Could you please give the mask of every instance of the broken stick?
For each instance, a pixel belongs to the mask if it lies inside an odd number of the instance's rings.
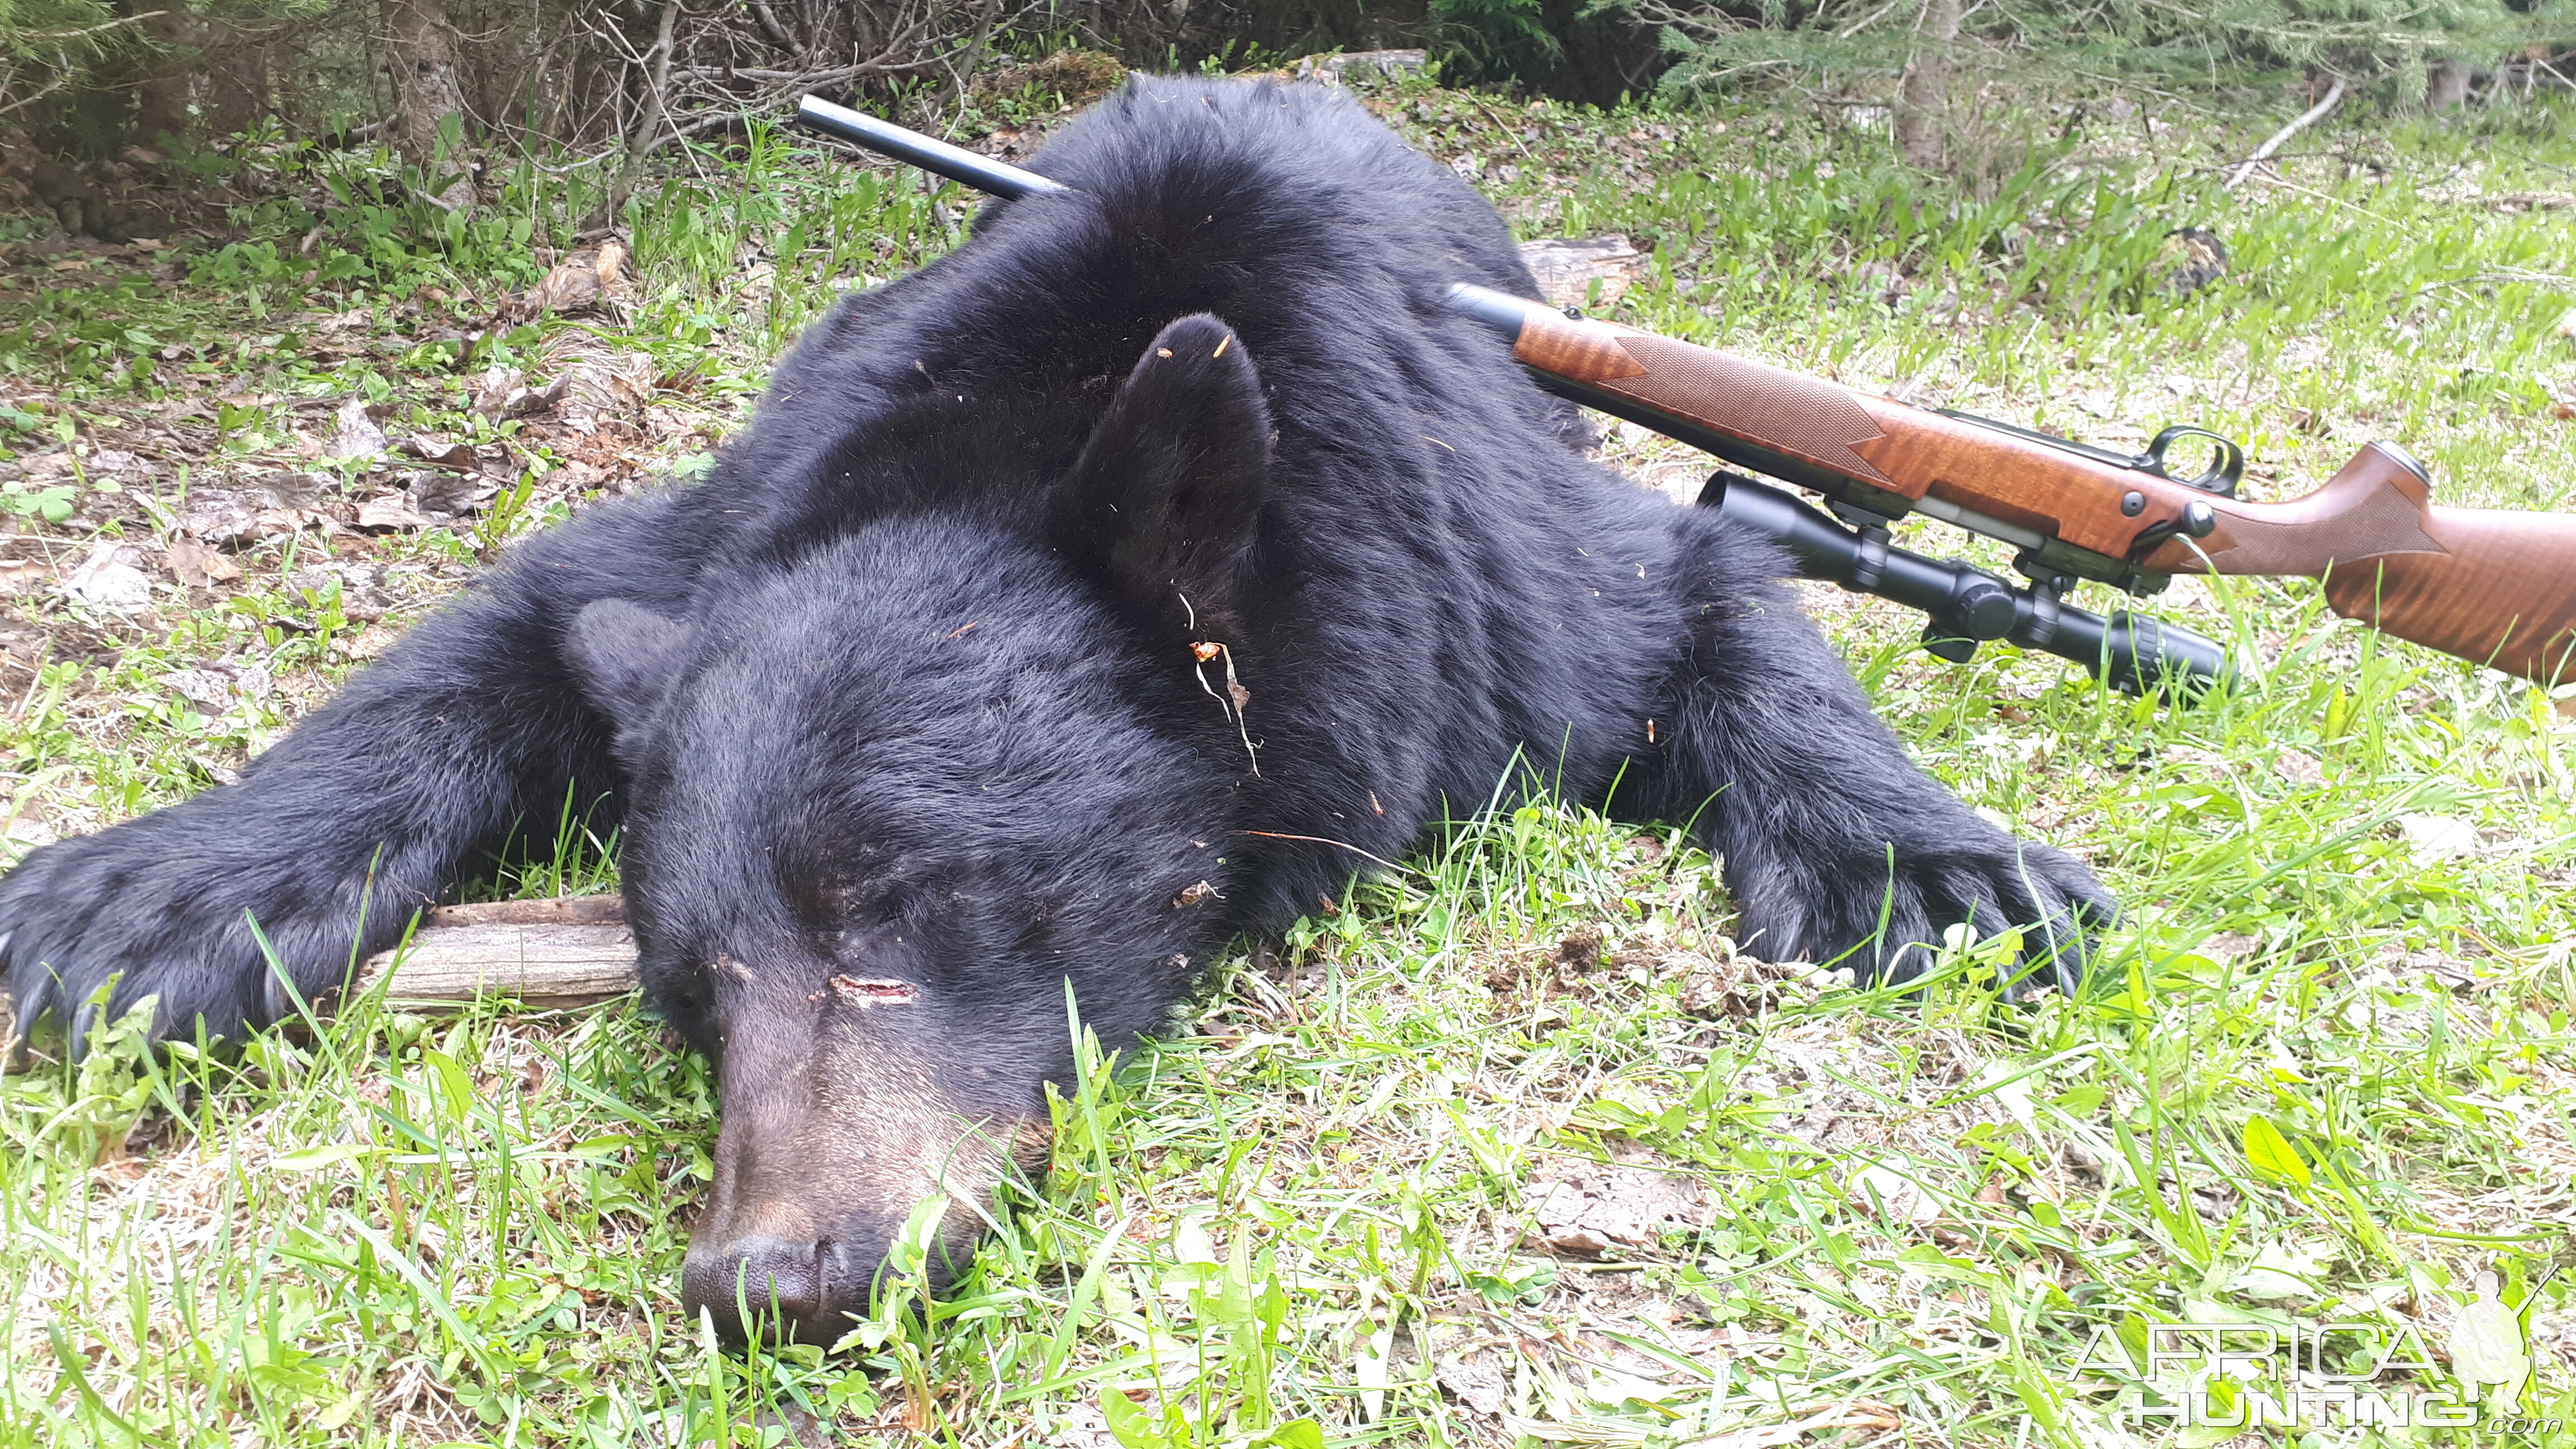
[[[545,1008],[583,1005],[623,995],[638,986],[636,949],[619,896],[595,896],[433,908],[406,946],[376,955],[363,968],[355,989],[365,992],[390,971],[383,995],[387,1003],[414,1009],[462,1006],[486,995],[508,995]]]
[[[2345,93],[2344,81],[2335,79],[2325,96],[2310,109],[2284,126],[2259,146],[2256,151],[2237,167],[2234,173],[2222,186],[2222,191],[2232,191],[2246,179],[2259,165],[2273,156],[2283,144],[2333,110]]]

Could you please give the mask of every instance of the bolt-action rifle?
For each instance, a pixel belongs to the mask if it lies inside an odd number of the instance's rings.
[[[1698,502],[1781,544],[1805,576],[1898,601],[1928,614],[1925,648],[1964,663],[1983,641],[2004,640],[2071,658],[2122,690],[2186,697],[2233,677],[2226,647],[2204,635],[2124,610],[2100,616],[2064,602],[2079,581],[2095,581],[2147,596],[2181,573],[2319,577],[2336,613],[2452,655],[2548,684],[2576,678],[2576,515],[2433,507],[2428,472],[2394,443],[2370,443],[2315,493],[2281,504],[2252,503],[2237,496],[2245,458],[2237,443],[2196,427],[2169,427],[2133,456],[1951,410],[1932,410],[1463,282],[1450,287],[1450,306],[1502,335],[1542,388],[1822,496],[1830,512],[1739,473],[1717,472]],[[810,96],[800,103],[798,123],[1006,199],[1067,190],[1061,183]],[[1891,545],[1889,524],[1917,512],[2014,545],[2020,585],[1957,560],[1937,560]],[[2208,447],[2209,465],[2195,476],[2175,477],[2169,453]]]

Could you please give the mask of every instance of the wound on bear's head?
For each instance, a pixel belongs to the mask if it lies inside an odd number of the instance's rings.
[[[1194,616],[1202,633],[1229,633],[1242,568],[1266,492],[1272,427],[1257,372],[1240,338],[1216,316],[1196,313],[1168,324],[1145,350],[1087,441],[1065,492],[1060,534],[1067,555],[1086,567],[1100,568],[1122,594],[1157,613]]]

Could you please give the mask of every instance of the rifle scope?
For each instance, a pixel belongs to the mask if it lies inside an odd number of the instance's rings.
[[[2051,583],[2019,587],[1958,560],[1936,560],[1886,544],[1882,530],[1851,529],[1786,492],[1736,474],[1713,474],[1697,502],[1778,543],[1797,561],[1801,575],[1892,600],[1930,615],[1923,639],[1927,651],[1954,662],[1967,662],[1980,641],[2001,640],[2052,653],[2080,664],[2121,692],[2187,700],[2232,685],[2235,673],[2224,645],[2184,628],[2123,610],[2106,617],[2065,604]]]

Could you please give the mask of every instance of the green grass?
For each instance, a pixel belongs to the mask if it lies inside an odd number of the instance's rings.
[[[2101,692],[2061,661],[1995,648],[1964,669],[1922,657],[1904,614],[1819,590],[1818,611],[1915,755],[1974,803],[2092,860],[2131,908],[2078,997],[2001,1002],[1991,952],[1955,950],[1923,994],[1902,998],[1738,956],[1712,863],[1670,830],[1636,831],[1543,803],[1470,819],[1274,946],[1221,963],[1175,1030],[1066,1095],[1049,1172],[1013,1194],[967,1281],[935,1303],[900,1285],[848,1353],[720,1354],[677,1312],[676,1271],[716,1124],[705,1070],[630,1004],[422,1019],[368,1002],[229,1051],[147,1056],[128,1035],[0,1082],[0,1445],[937,1443],[2211,1446],[2228,1435],[2121,1423],[2112,1342],[2173,1321],[2373,1323],[2445,1344],[2476,1271],[2494,1269],[2533,1323],[2535,1444],[2565,1445],[2576,1396],[2569,1258],[2576,728],[2539,692],[2332,620],[2307,584],[2178,588],[2157,606],[2265,661],[2237,695],[2179,712]],[[2576,190],[2576,127],[2548,108],[2305,137],[2282,186],[2221,192],[2208,163],[2244,152],[2274,121],[2086,128],[1972,196],[1905,178],[1874,140],[1785,110],[1596,115],[1403,86],[1376,96],[1445,162],[1466,155],[1529,236],[1621,230],[1652,245],[1658,274],[1613,316],[2115,445],[2188,420],[2248,439],[2261,497],[2304,492],[2370,437],[2396,437],[2432,462],[2447,502],[2561,508],[2576,483],[2576,287],[2570,212],[2499,209],[2497,195]],[[0,303],[15,453],[173,438],[124,495],[70,482],[67,522],[26,521],[18,555],[76,560],[102,539],[157,550],[186,489],[287,465],[340,397],[388,400],[397,422],[502,448],[515,506],[444,530],[250,548],[240,582],[106,615],[22,583],[6,627],[42,640],[0,683],[17,839],[81,831],[197,791],[275,735],[490,548],[648,467],[681,467],[739,418],[769,356],[837,290],[950,245],[960,200],[812,167],[769,144],[688,164],[634,211],[640,279],[617,315],[442,341],[535,271],[501,234],[398,245],[361,210],[317,250],[365,259],[308,282],[202,247],[169,283],[21,268]],[[588,352],[650,359],[653,395],[599,441],[465,411],[487,368],[551,369]],[[2229,278],[2180,299],[2157,287],[2167,229],[2214,227],[2235,252]],[[581,207],[524,177],[525,244],[568,244]],[[1674,488],[1705,464],[1620,430],[1613,459]],[[536,895],[608,884],[589,841],[572,861],[489,889]],[[2477,1438],[2466,1430],[2306,1433],[2302,1449]],[[316,318],[360,308],[367,351],[319,356]],[[240,239],[293,249],[311,221],[281,200]],[[210,703],[198,672],[268,680]]]

